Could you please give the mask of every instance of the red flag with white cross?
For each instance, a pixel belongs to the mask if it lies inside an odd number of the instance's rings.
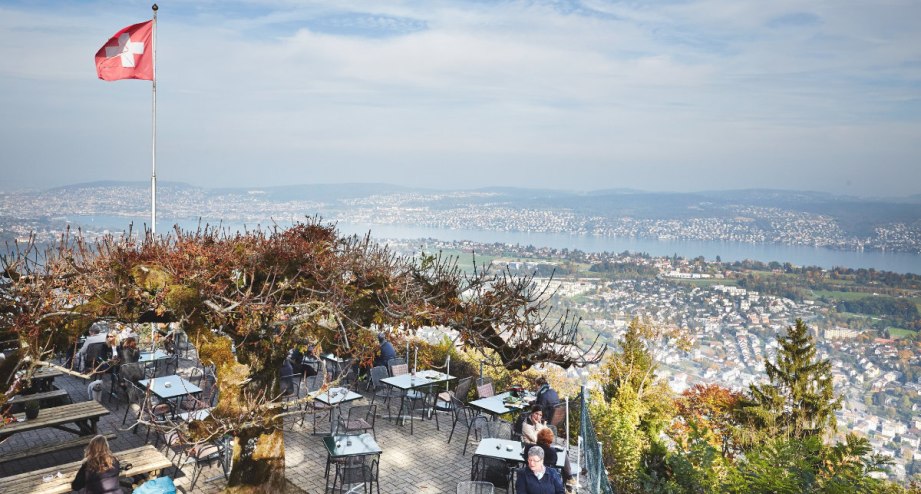
[[[98,77],[103,80],[110,81],[125,79],[153,80],[153,59],[152,34],[153,20],[126,27],[118,32],[102,46],[95,56]]]

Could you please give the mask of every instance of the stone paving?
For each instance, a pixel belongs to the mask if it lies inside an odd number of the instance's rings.
[[[440,415],[442,430],[436,430],[436,421],[415,419],[415,433],[411,436],[408,422],[405,426],[387,420],[386,407],[379,403],[378,416],[376,423],[377,442],[383,450],[380,467],[380,492],[396,494],[435,493],[455,493],[457,482],[469,479],[472,455],[477,445],[472,437],[466,455],[461,455],[467,430],[459,425],[450,444],[447,441],[451,426],[451,416],[446,414]],[[327,455],[322,440],[323,433],[329,431],[329,421],[326,415],[318,416],[317,422],[319,435],[313,435],[311,418],[309,414],[301,426],[294,417],[286,418],[285,432],[286,464],[285,476],[289,482],[305,493],[323,493],[326,480],[323,475]],[[139,446],[148,442],[143,427],[136,435],[121,424],[127,406],[103,398],[103,404],[113,412],[99,421],[99,432],[117,432],[118,437],[110,442],[113,452]],[[33,458],[0,464],[0,476],[6,476],[82,459],[83,447]],[[14,435],[0,445],[0,454],[27,449],[71,438],[71,434],[53,429],[43,429]],[[200,493],[220,492],[226,485],[219,466],[215,463],[211,466],[205,466],[193,492]],[[68,391],[74,401],[87,399],[87,382],[71,375],[55,379],[55,385]],[[188,463],[176,475],[171,471],[164,472],[174,477],[177,485],[190,492],[189,485],[194,467]],[[187,373],[191,363],[183,361],[179,374]],[[370,395],[354,403],[370,403]],[[219,477],[210,483],[203,480],[213,477]],[[160,450],[166,452],[166,447],[160,443]],[[149,442],[153,443],[154,436],[152,432]],[[348,406],[343,406],[343,414],[347,411]],[[399,404],[392,404],[395,412]]]

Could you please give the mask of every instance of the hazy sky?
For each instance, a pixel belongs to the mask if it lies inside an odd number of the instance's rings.
[[[746,1],[742,0],[636,1],[356,1],[165,1],[160,2],[158,38],[158,179],[211,187],[341,182],[382,182],[443,188],[499,185],[587,190],[624,187],[672,191],[757,187],[823,190],[858,195],[921,194],[921,1]],[[42,187],[97,180],[150,180],[150,81],[104,82],[96,78],[93,55],[116,30],[151,17],[150,1],[0,1],[0,188]]]

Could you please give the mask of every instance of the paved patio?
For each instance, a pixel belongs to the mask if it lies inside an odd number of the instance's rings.
[[[467,429],[459,426],[450,445],[447,441],[450,430],[451,418],[446,414],[441,415],[441,431],[436,430],[435,420],[415,420],[415,434],[411,435],[408,423],[404,426],[386,420],[386,408],[380,405],[376,426],[377,442],[383,450],[380,468],[380,489],[382,493],[402,494],[429,493],[455,493],[457,482],[469,479],[472,453],[476,448],[473,438],[465,456],[461,454]],[[292,485],[307,493],[322,493],[325,485],[324,471],[327,454],[320,435],[313,435],[311,417],[307,416],[303,426],[294,423],[294,418],[286,418],[285,436],[286,446],[286,477]],[[124,404],[109,403],[104,397],[103,404],[113,412],[99,421],[100,433],[117,432],[118,437],[109,443],[115,452],[145,444],[145,432],[134,434],[121,425],[126,408]],[[11,475],[82,459],[82,447],[33,458],[0,464],[0,476]],[[52,429],[44,429],[36,431],[16,434],[0,445],[0,454],[36,447],[71,438],[71,434]],[[205,467],[194,489],[196,493],[220,492],[226,484],[216,463],[213,467]],[[55,385],[68,391],[74,401],[87,399],[87,382],[71,375],[55,379]],[[193,467],[188,463],[175,478],[177,484],[188,492]],[[319,432],[328,431],[329,423],[325,415],[318,417]],[[187,362],[180,367],[180,374],[187,373],[191,365]],[[370,403],[370,396],[354,403]],[[219,477],[212,482],[203,482],[210,477]],[[166,451],[165,445],[160,444],[160,450]],[[393,404],[395,413],[398,404]]]

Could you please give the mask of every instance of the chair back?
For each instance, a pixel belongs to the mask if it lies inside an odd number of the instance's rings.
[[[556,405],[553,409],[551,417],[548,417],[549,422],[548,423],[549,425],[553,425],[558,427],[564,421],[566,414],[566,403],[561,403]]]
[[[375,390],[380,388],[382,384],[381,379],[389,377],[389,372],[386,366],[375,366],[370,371],[370,375],[372,386]]]
[[[474,472],[471,475],[477,480],[489,482],[496,487],[504,489],[508,489],[511,484],[511,471],[505,460],[483,456],[475,458]]]
[[[389,368],[395,365],[406,364],[408,365],[405,359],[401,357],[396,357],[389,359],[386,364],[388,368]]]
[[[503,439],[512,439],[512,433],[513,425],[509,422],[502,419],[492,422],[491,431],[491,437]]]
[[[494,391],[493,387],[492,382],[488,382],[477,386],[477,393],[480,398],[486,398],[494,396]]]
[[[135,383],[145,377],[143,364],[137,363],[128,363],[126,364],[122,364],[119,372],[122,379]]]
[[[104,342],[96,342],[98,343],[93,343],[88,346],[85,352],[84,361],[84,372],[92,372],[100,363],[102,353],[106,343]]]
[[[457,486],[456,494],[494,494],[494,487],[492,483],[484,481],[460,481]]]
[[[466,403],[468,395],[473,383],[473,377],[468,377],[460,380],[455,388],[454,392],[454,396],[462,403]]]
[[[409,372],[408,368],[408,364],[403,364],[391,365],[391,375],[394,376],[404,375]]]

